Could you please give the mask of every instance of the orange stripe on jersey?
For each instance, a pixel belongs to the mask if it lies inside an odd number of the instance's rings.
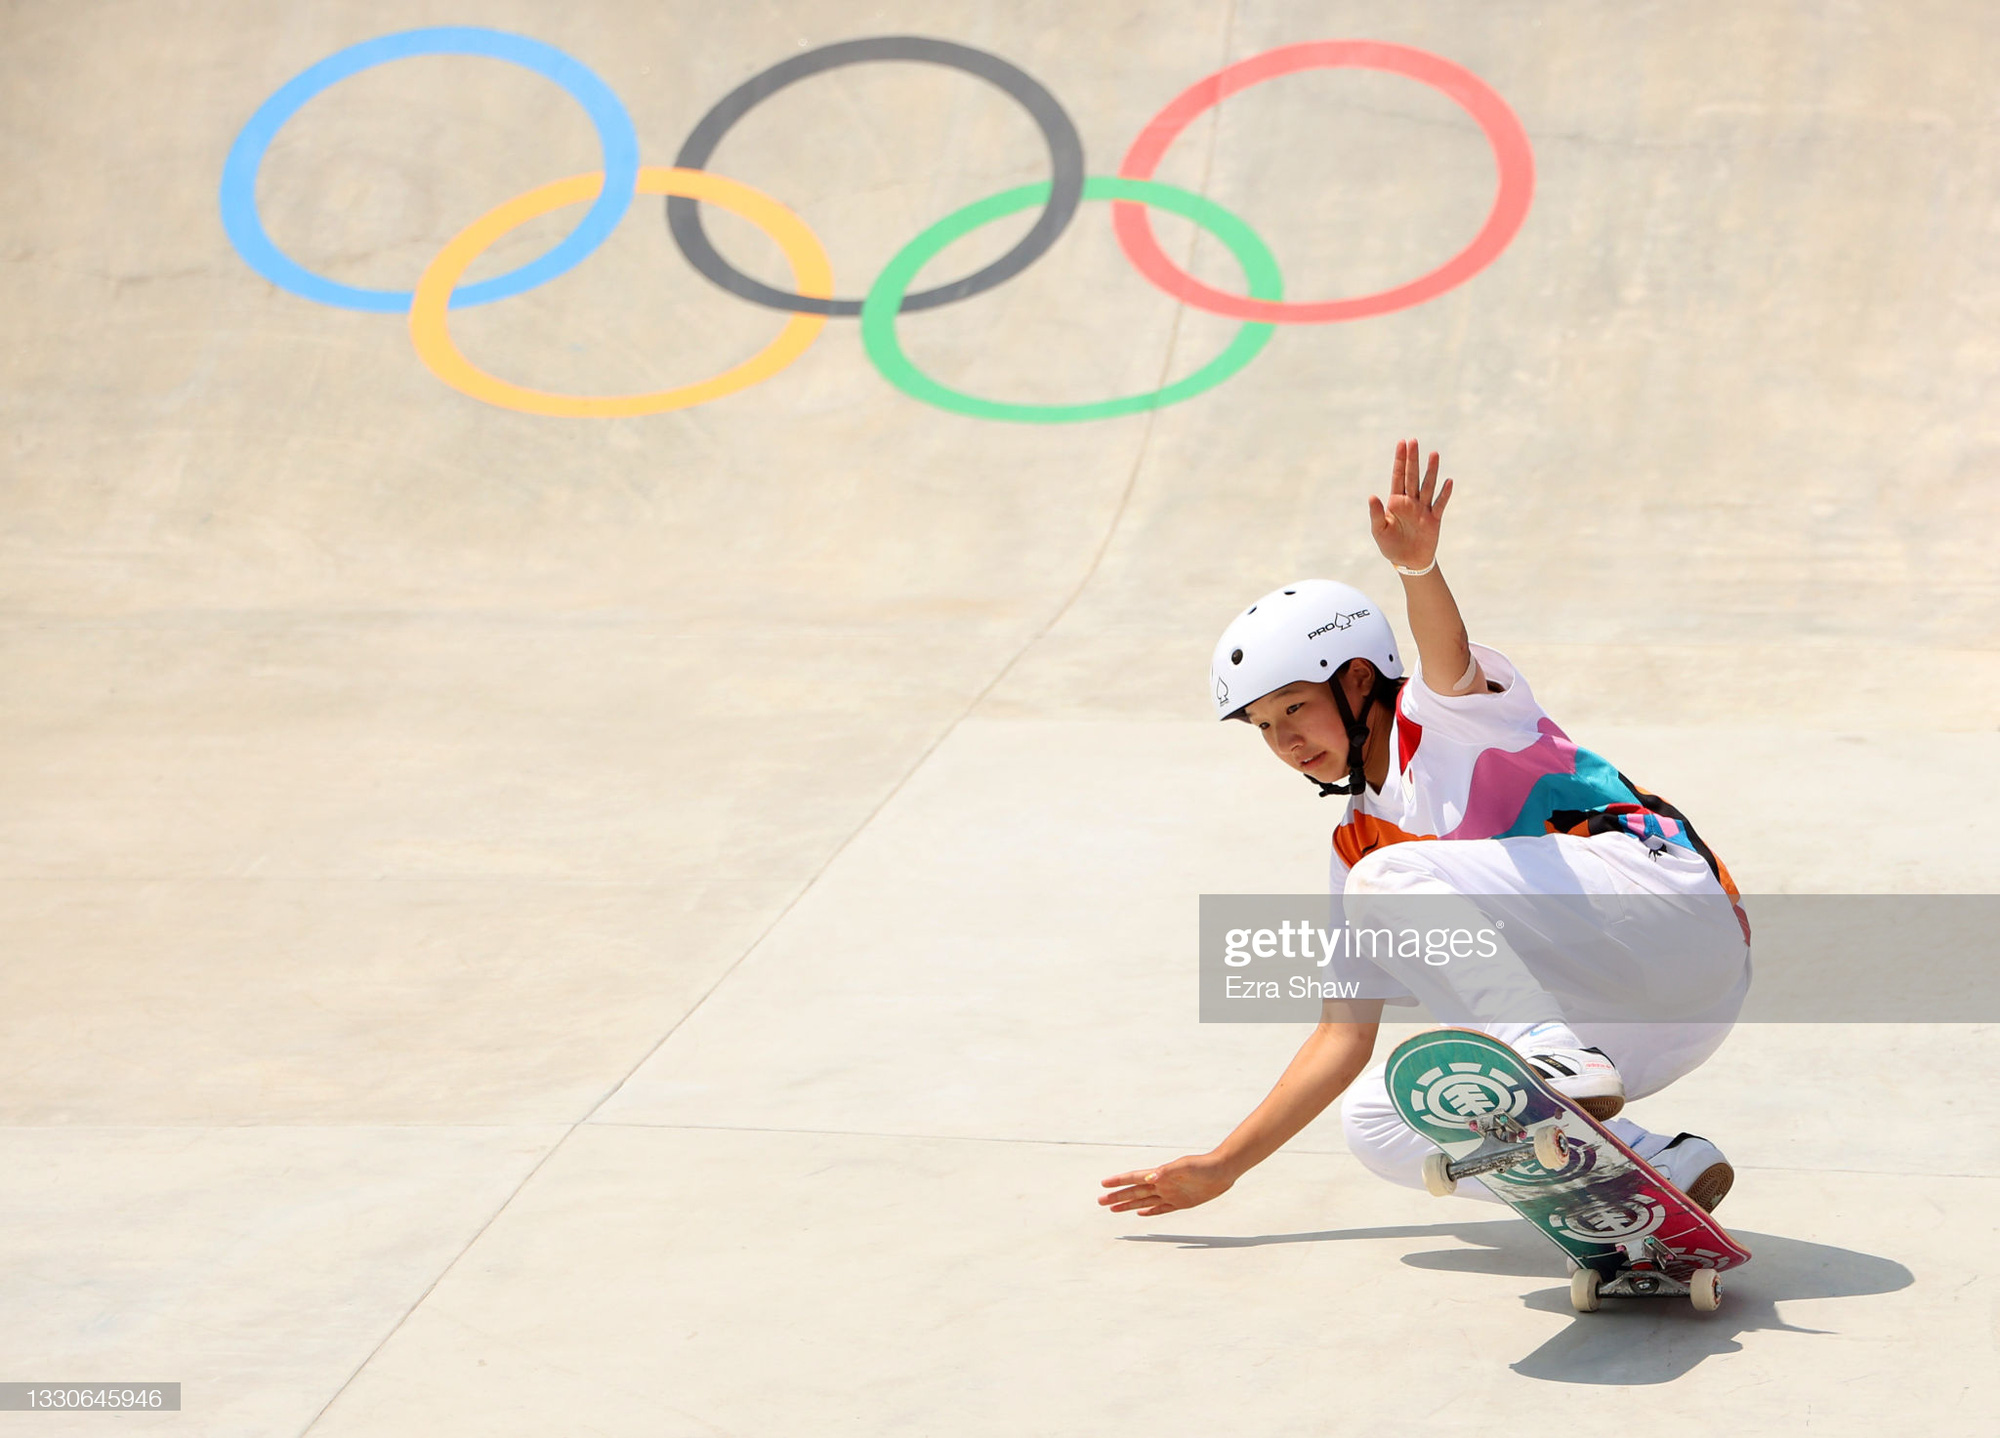
[[[1362,813],[1354,816],[1335,829],[1332,838],[1333,847],[1343,862],[1350,868],[1369,853],[1391,844],[1424,840],[1435,840],[1436,836],[1411,833],[1370,814]]]

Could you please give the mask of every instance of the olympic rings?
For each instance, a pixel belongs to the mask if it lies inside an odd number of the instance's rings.
[[[1081,140],[1066,111],[1039,82],[997,56],[949,41],[886,35],[840,42],[791,57],[738,86],[705,114],[682,144],[675,167],[640,167],[637,137],[623,105],[598,77],[569,55],[528,37],[479,27],[445,26],[399,32],[348,46],[300,73],[265,100],[237,135],[223,167],[219,197],[225,233],[251,268],[280,288],[329,305],[376,312],[408,312],[411,338],[424,365],[461,392],[495,406],[551,416],[628,416],[682,408],[739,391],[786,368],[814,341],[829,316],[860,316],[864,352],[887,380],[915,398],[955,413],[1012,422],[1069,423],[1154,409],[1196,396],[1233,375],[1261,351],[1279,323],[1317,323],[1390,313],[1444,294],[1493,262],[1521,228],[1533,196],[1533,156],[1526,134],[1504,100],[1470,71],[1429,53],[1378,41],[1320,41],[1284,46],[1227,66],[1183,91],[1145,127],[1126,153],[1116,177],[1086,177]],[[1396,288],[1352,299],[1287,303],[1276,260],[1247,224],[1212,201],[1152,179],[1163,154],[1197,115],[1245,88],[1304,69],[1345,67],[1383,70],[1430,84],[1478,121],[1499,164],[1499,188],[1482,229],[1469,245],[1432,271]],[[261,163],[280,128],[312,98],[344,78],[390,60],[434,53],[499,58],[554,80],[583,106],[599,135],[604,169],[541,186],[495,208],[458,233],[426,268],[415,291],[375,290],[333,282],[298,265],[269,239],[256,205]],[[832,263],[803,220],[772,197],[703,168],[731,128],[766,97],[801,79],[850,64],[889,60],[942,64],[988,81],[1022,104],[1040,128],[1050,153],[1051,179],[1005,191],[946,215],[899,250],[859,301],[833,298]],[[1111,201],[1114,228],[1123,252],[1150,282],[1180,302],[1246,322],[1224,351],[1188,377],[1144,394],[1076,404],[1026,404],[985,399],[950,388],[918,370],[901,348],[896,316],[969,298],[1018,274],[1053,246],[1084,199]],[[637,194],[665,195],[668,231],[692,266],[723,290],[791,315],[775,339],[753,358],[709,379],[649,394],[569,396],[516,385],[479,369],[458,350],[449,333],[448,310],[521,293],[569,270],[603,244]],[[1211,231],[1229,248],[1246,276],[1247,298],[1207,287],[1169,261],[1154,236],[1145,207],[1168,209]],[[751,221],[778,243],[792,271],[795,293],[760,284],[724,261],[705,234],[698,202],[715,203]],[[959,280],[911,295],[907,289],[926,263],[967,232],[1039,204],[1043,211],[1027,234],[1000,259]],[[468,267],[500,237],[534,217],[589,200],[577,228],[541,257],[496,278],[457,288]]]
[[[784,60],[739,85],[702,117],[684,142],[674,164],[682,169],[703,170],[728,131],[757,104],[790,84],[834,68],[875,61],[913,61],[944,65],[986,80],[1023,105],[1042,131],[1050,156],[1052,177],[1049,199],[1038,221],[1009,252],[969,277],[904,298],[905,310],[929,309],[983,292],[1018,274],[1052,246],[1076,211],[1084,184],[1083,144],[1071,119],[1049,91],[1023,71],[991,54],[950,42],[910,36],[864,38],[827,45]],[[740,273],[723,258],[706,235],[696,202],[677,196],[666,201],[667,224],[682,253],[698,271],[725,290],[771,308],[837,316],[860,315],[863,301],[814,298],[781,292]]]
[[[711,379],[653,393],[598,397],[570,396],[526,388],[499,379],[474,366],[455,346],[448,329],[447,298],[470,264],[501,237],[532,218],[600,193],[601,172],[594,172],[551,183],[505,203],[475,221],[445,246],[420,279],[410,313],[410,331],[419,356],[431,371],[462,392],[498,406],[542,415],[578,417],[628,417],[688,407],[747,388],[787,367],[809,347],[827,321],[823,315],[794,314],[770,345],[747,361]],[[757,225],[780,246],[803,293],[832,293],[832,270],[825,250],[800,218],[771,198],[741,183],[705,172],[661,167],[640,167],[636,178],[638,194],[689,196],[717,204]]]
[[[1144,127],[1120,164],[1120,176],[1150,179],[1165,151],[1195,117],[1228,96],[1265,81],[1307,69],[1348,67],[1384,70],[1426,83],[1460,104],[1482,127],[1499,167],[1499,187],[1486,222],[1470,244],[1438,268],[1404,285],[1355,299],[1282,303],[1234,296],[1202,284],[1174,265],[1159,247],[1144,209],[1134,204],[1114,204],[1114,226],[1122,248],[1135,266],[1163,291],[1198,308],[1229,317],[1283,323],[1321,323],[1382,314],[1421,303],[1462,283],[1499,256],[1525,219],[1533,191],[1533,152],[1521,124],[1502,98],[1470,71],[1426,52],[1384,42],[1322,41],[1283,46],[1236,63],[1188,87]]]
[[[412,292],[377,290],[337,283],[308,271],[280,251],[265,232],[256,203],[256,180],[266,151],[279,130],[305,103],[340,80],[391,60],[420,55],[479,55],[505,60],[553,80],[579,101],[598,131],[607,181],[576,229],[550,251],[511,272],[471,286],[451,298],[454,306],[483,303],[515,295],[561,275],[590,256],[618,225],[631,201],[639,151],[637,136],[622,102],[592,71],[558,49],[527,37],[479,27],[446,26],[411,30],[356,43],[309,67],[270,96],[240,131],[225,161],[220,191],[223,226],[236,249],[251,267],[277,286],[321,303],[364,311],[400,313],[410,308]]]
[[[1041,423],[1072,422],[1105,418],[1158,408],[1193,397],[1223,382],[1253,360],[1276,331],[1269,323],[1247,323],[1217,358],[1175,383],[1147,393],[1091,403],[1046,405],[989,401],[948,388],[920,372],[903,351],[894,326],[905,288],[920,270],[950,243],[990,222],[1047,200],[1051,186],[1046,182],[1018,187],[964,207],[921,233],[892,258],[869,292],[862,314],[862,336],[867,353],[884,377],[908,394],[946,410],[982,418]],[[1176,212],[1210,231],[1233,252],[1255,297],[1275,301],[1282,293],[1282,281],[1275,257],[1247,224],[1207,198],[1161,182],[1092,176],[1082,185],[1082,199],[1139,202]]]

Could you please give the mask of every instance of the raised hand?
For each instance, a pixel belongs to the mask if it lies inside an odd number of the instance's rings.
[[[1118,1213],[1136,1209],[1139,1216],[1152,1216],[1192,1207],[1219,1196],[1233,1186],[1234,1176],[1210,1155],[1181,1157],[1153,1168],[1133,1171],[1102,1180],[1102,1186],[1116,1191],[1099,1196],[1098,1203]]]
[[[1405,570],[1422,570],[1434,563],[1442,516],[1454,485],[1449,477],[1438,487],[1439,455],[1433,451],[1426,471],[1420,475],[1422,452],[1417,439],[1398,441],[1388,498],[1369,497],[1371,531],[1381,553],[1393,564]]]

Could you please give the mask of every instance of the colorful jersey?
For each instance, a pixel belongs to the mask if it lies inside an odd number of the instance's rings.
[[[1527,683],[1501,653],[1482,645],[1470,646],[1487,680],[1502,690],[1448,697],[1428,689],[1417,666],[1396,699],[1393,763],[1381,789],[1354,797],[1333,836],[1335,889],[1341,888],[1348,868],[1384,844],[1426,839],[1465,840],[1565,832],[1588,835],[1623,828],[1655,847],[1677,844],[1702,856],[1733,901],[1739,895],[1726,870],[1673,807],[1638,787],[1600,756],[1574,745],[1535,700]]]

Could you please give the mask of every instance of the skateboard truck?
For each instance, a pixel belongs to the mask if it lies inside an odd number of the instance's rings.
[[[1689,1286],[1671,1277],[1660,1265],[1673,1259],[1672,1252],[1657,1240],[1650,1238],[1619,1244],[1625,1255],[1624,1265],[1611,1277],[1600,1282],[1598,1294],[1608,1296],[1684,1296],[1690,1293]]]
[[[1553,1174],[1566,1166],[1570,1154],[1569,1143],[1559,1121],[1544,1122],[1531,1131],[1509,1115],[1500,1112],[1468,1120],[1465,1125],[1482,1138],[1479,1148],[1457,1160],[1440,1151],[1427,1155],[1423,1171],[1425,1186],[1435,1197],[1452,1194],[1459,1180],[1509,1168],[1524,1162],[1534,1161]]]
[[[1677,1255],[1654,1237],[1620,1243],[1624,1262],[1607,1277],[1601,1269],[1572,1262],[1570,1283],[1572,1307],[1579,1312],[1595,1312],[1601,1297],[1638,1297],[1687,1296],[1698,1311],[1713,1312],[1720,1306],[1721,1288],[1717,1270],[1705,1267],[1694,1270],[1685,1282],[1668,1274],[1663,1265],[1676,1261]]]

